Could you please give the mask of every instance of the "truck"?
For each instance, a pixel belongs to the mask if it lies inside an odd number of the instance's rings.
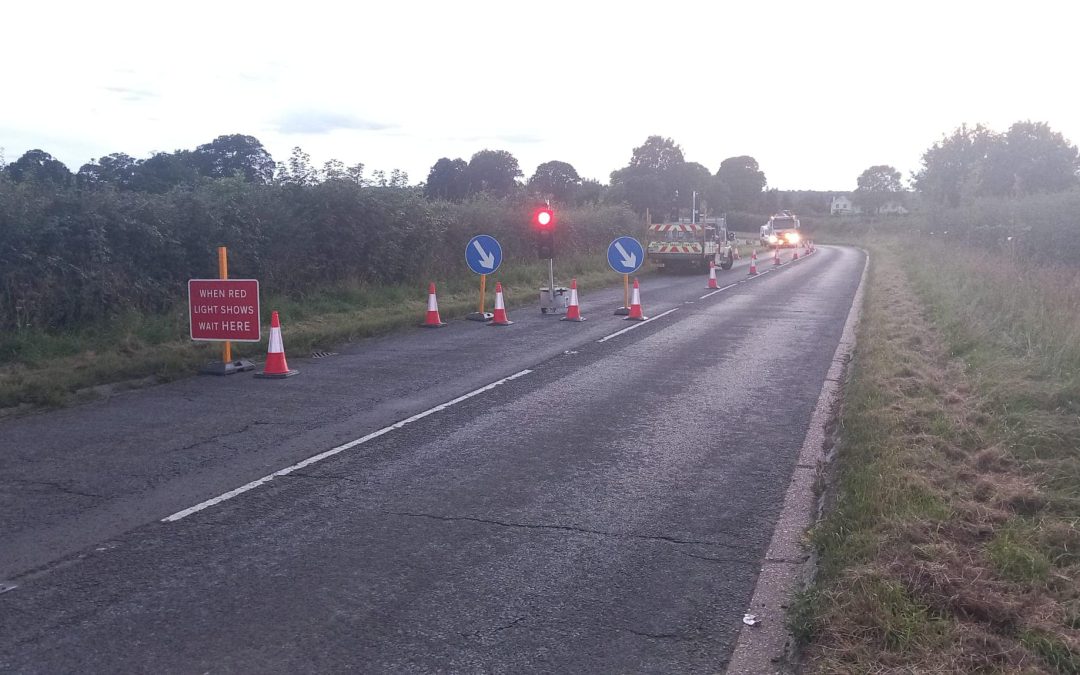
[[[725,218],[703,218],[697,222],[687,219],[681,219],[677,222],[649,224],[646,258],[652,266],[664,270],[690,270],[707,269],[710,261],[723,270],[730,270],[734,261],[733,242],[735,238],[734,233],[728,231]]]
[[[791,211],[785,210],[770,217],[767,223],[760,228],[760,237],[762,245],[778,247],[797,247],[803,239],[803,234],[800,230],[800,223],[798,217]]]

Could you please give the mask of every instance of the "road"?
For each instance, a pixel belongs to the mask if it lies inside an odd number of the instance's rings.
[[[700,277],[650,277],[641,289],[648,323],[631,323],[611,315],[622,290],[582,291],[583,323],[562,322],[533,310],[511,311],[514,326],[496,327],[456,320],[445,329],[409,331],[344,347],[338,355],[316,360],[289,357],[301,376],[275,382],[248,377],[194,378],[92,404],[0,423],[0,577],[12,590],[0,593],[0,672],[717,672],[729,658],[806,429],[863,269],[863,253],[850,248],[822,247],[811,257],[748,280],[745,261],[718,277],[725,290],[710,295]]]

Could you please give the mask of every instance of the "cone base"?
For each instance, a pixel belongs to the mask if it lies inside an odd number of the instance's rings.
[[[469,314],[464,317],[468,320],[482,322],[486,322],[490,321],[494,318],[494,314],[490,312],[481,312],[477,311]]]
[[[498,322],[500,321],[492,321],[487,324],[489,326],[506,326],[511,325],[515,322],[508,320]]]
[[[585,317],[577,316],[579,317],[567,317],[563,316],[565,317],[560,318],[560,321],[564,321],[581,322],[586,320]]]
[[[711,283],[706,286],[707,291],[708,290],[714,290],[719,288],[718,284]]]
[[[441,321],[438,323],[425,323],[419,324],[419,327],[428,328],[439,328],[447,326],[447,323]]]
[[[643,315],[637,316],[627,316],[622,320],[639,321],[647,321],[649,318]]]
[[[630,307],[619,307],[614,311],[614,315],[619,316],[628,316],[630,312]]]
[[[299,370],[289,370],[283,373],[270,373],[264,372],[255,374],[254,377],[261,379],[282,379],[299,374]]]
[[[220,361],[207,363],[199,371],[200,374],[223,376],[240,372],[255,370],[256,366],[253,362],[242,360],[235,360],[226,363]]]

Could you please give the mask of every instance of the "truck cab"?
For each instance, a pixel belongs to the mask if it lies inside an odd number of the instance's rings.
[[[793,212],[785,210],[770,217],[767,223],[760,228],[760,238],[763,245],[777,247],[797,247],[803,239],[803,234],[800,230],[800,223],[798,218]]]

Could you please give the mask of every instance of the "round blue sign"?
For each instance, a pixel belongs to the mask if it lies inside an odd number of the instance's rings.
[[[488,235],[477,235],[470,240],[465,251],[466,263],[475,274],[491,274],[500,266],[502,258],[501,247],[495,238]]]
[[[638,270],[644,262],[644,251],[642,246],[635,238],[623,236],[616,239],[609,245],[607,252],[607,259],[610,267],[616,272],[623,274],[630,274]]]

